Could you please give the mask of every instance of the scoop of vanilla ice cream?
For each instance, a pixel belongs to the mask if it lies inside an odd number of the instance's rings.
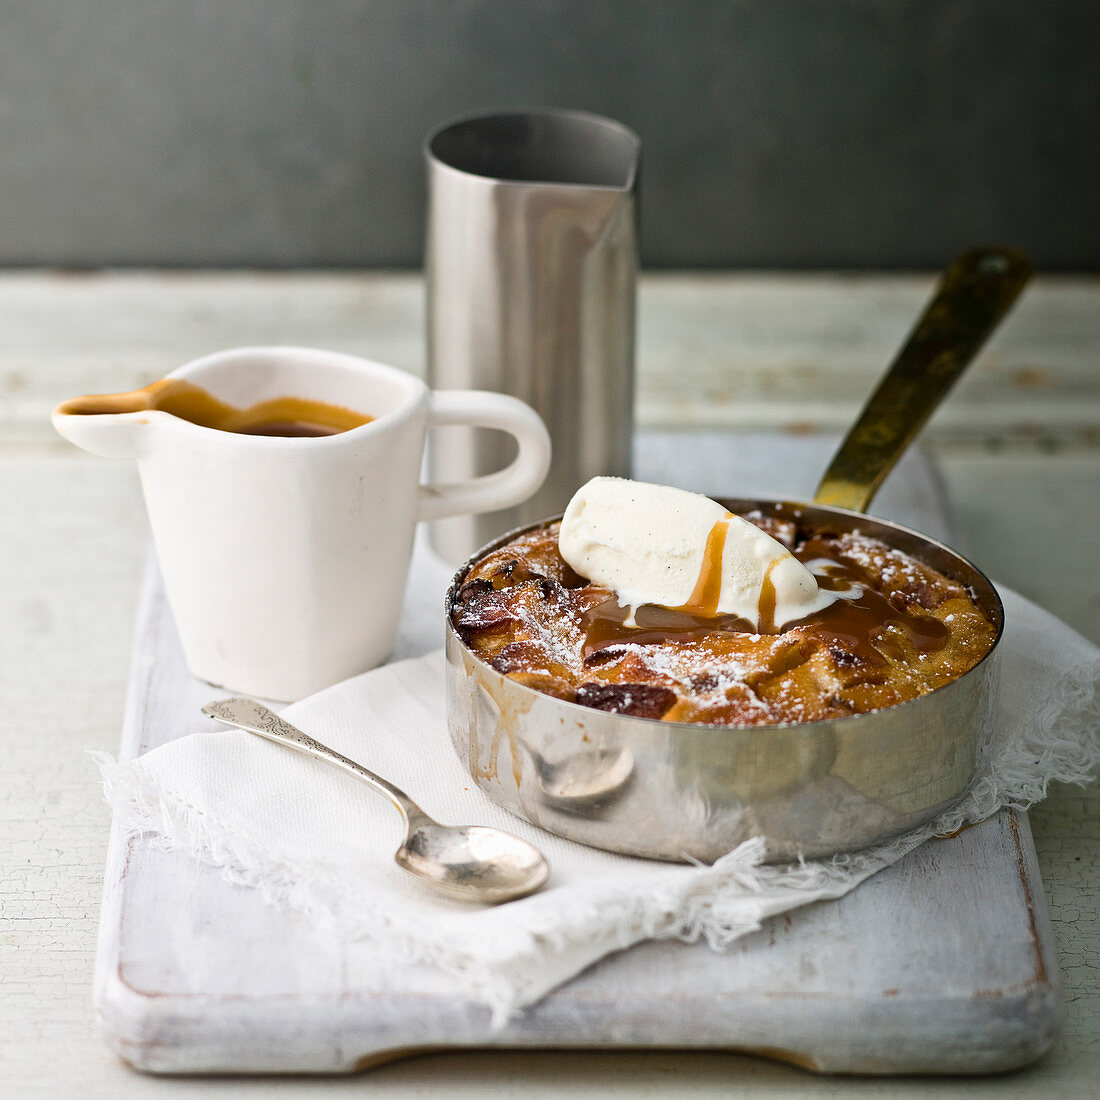
[[[645,603],[702,613],[738,615],[762,629],[778,629],[830,605],[837,596],[820,589],[813,574],[780,543],[748,521],[733,515],[708,497],[675,488],[619,478],[596,477],[580,488],[570,501],[560,526],[559,546],[562,557],[580,575],[615,592],[620,605],[635,610]],[[710,601],[693,601],[703,588],[710,592]]]

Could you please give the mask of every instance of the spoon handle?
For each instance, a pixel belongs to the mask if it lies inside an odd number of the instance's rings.
[[[431,820],[418,805],[399,788],[361,765],[319,742],[287,722],[274,712],[255,700],[239,697],[213,702],[202,707],[203,713],[223,723],[255,734],[317,758],[363,781],[390,800],[398,808],[409,825],[415,820]]]
[[[815,503],[864,512],[881,483],[1016,299],[1033,272],[1028,258],[1016,250],[1001,247],[974,249],[956,258],[943,273],[937,292],[832,461],[815,494]]]

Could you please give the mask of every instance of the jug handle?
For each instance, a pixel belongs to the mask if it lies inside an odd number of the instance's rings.
[[[526,500],[541,486],[549,469],[551,453],[549,434],[539,415],[523,402],[510,396],[483,391],[441,391],[431,392],[429,402],[428,427],[459,425],[503,430],[514,437],[519,447],[516,457],[507,467],[492,473],[455,483],[433,483],[420,486],[419,520],[434,520],[461,514],[473,514],[507,508]]]

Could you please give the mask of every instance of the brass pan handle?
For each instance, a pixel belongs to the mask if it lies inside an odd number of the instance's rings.
[[[834,456],[815,493],[814,503],[864,512],[891,469],[1017,298],[1033,272],[1028,257],[1009,247],[990,247],[971,250],[957,257],[943,272],[937,292]]]

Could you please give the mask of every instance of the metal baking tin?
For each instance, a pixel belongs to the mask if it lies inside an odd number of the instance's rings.
[[[601,712],[550,696],[509,679],[472,654],[450,624],[457,588],[473,563],[520,532],[505,535],[480,551],[460,569],[447,596],[447,708],[451,739],[478,786],[503,807],[548,831],[610,851],[660,859],[713,861],[749,837],[764,836],[770,861],[822,856],[865,847],[931,820],[962,797],[978,774],[993,739],[998,650],[1004,619],[1002,602],[986,575],[953,550],[903,526],[863,514],[885,476],[1019,295],[1033,271],[1027,258],[1011,248],[970,249],[947,266],[935,294],[826,471],[812,504],[796,506],[807,526],[862,532],[914,557],[968,588],[997,629],[993,646],[980,662],[957,679],[917,699],[869,713],[813,723],[741,728],[670,722]],[[778,508],[781,501],[721,500],[734,513]]]
[[[449,732],[456,751],[480,789],[510,812],[552,833],[609,851],[656,859],[713,861],[752,836],[765,837],[769,862],[818,857],[866,847],[929,821],[960,800],[978,774],[992,742],[999,644],[1004,622],[1003,604],[990,580],[955,551],[904,526],[843,509],[785,504],[800,509],[804,523],[876,537],[966,586],[997,628],[995,642],[983,660],[959,678],[922,697],[871,713],[805,724],[736,728],[673,722],[607,713],[549,696],[504,676],[471,652],[449,620],[458,589],[473,563],[531,526],[504,535],[473,555],[457,573],[447,595],[446,677]],[[779,502],[766,500],[722,500],[729,511],[772,510]]]

